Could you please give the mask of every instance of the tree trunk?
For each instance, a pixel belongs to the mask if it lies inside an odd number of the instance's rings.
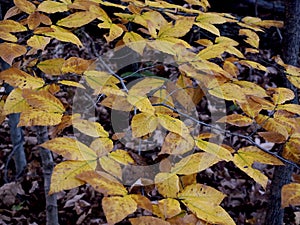
[[[283,60],[288,64],[292,65],[297,66],[299,59],[300,35],[300,0],[285,0],[285,26],[284,31],[283,54]],[[271,186],[270,194],[269,205],[267,212],[266,220],[266,224],[271,225],[279,225],[283,224],[284,213],[284,209],[281,208],[281,194],[282,186],[286,184],[290,183],[293,170],[293,166],[289,165],[284,166],[280,166],[275,168]],[[297,89],[290,83],[286,77],[284,78],[283,86],[290,89],[294,91],[295,97],[292,103],[299,104]]]

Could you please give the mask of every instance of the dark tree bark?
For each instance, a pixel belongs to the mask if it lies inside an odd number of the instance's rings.
[[[300,0],[285,0],[285,26],[284,30],[283,53],[283,60],[288,64],[292,65],[297,66],[299,62],[300,33]],[[271,225],[279,225],[283,224],[284,213],[284,209],[281,208],[281,194],[282,186],[291,182],[291,176],[293,172],[293,166],[289,165],[281,166],[275,168],[270,191],[269,207],[268,207],[266,219],[266,224]],[[289,88],[294,91],[295,97],[291,103],[299,104],[297,89],[290,83],[286,77],[283,77],[283,82],[282,86]]]

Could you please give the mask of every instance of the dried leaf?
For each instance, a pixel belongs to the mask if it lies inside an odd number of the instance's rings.
[[[223,123],[228,123],[239,127],[248,126],[252,124],[253,123],[253,119],[250,118],[239,114],[233,114],[225,116],[221,118],[216,122]]]
[[[132,225],[154,225],[152,224],[159,225],[170,225],[170,223],[161,219],[155,217],[149,216],[139,216],[141,217],[134,218],[130,218],[129,221],[130,221]]]
[[[281,203],[283,208],[286,207],[300,205],[300,184],[296,183],[291,183],[283,186],[281,195],[282,203]]]
[[[0,43],[0,57],[6,62],[10,65],[12,65],[13,60],[18,57],[24,55],[27,51],[26,47],[18,44],[3,42],[5,43]]]
[[[169,133],[168,133],[161,148],[161,150],[159,154],[181,155],[193,149],[194,145],[194,141],[192,137],[190,136],[186,136],[188,137],[184,138],[178,134],[171,132]]]

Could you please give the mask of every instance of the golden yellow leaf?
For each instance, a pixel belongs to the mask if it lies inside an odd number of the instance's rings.
[[[75,28],[83,26],[91,22],[98,16],[88,11],[79,11],[81,12],[76,12],[58,21],[57,20],[57,25],[60,26],[71,28]]]
[[[133,164],[135,161],[134,160],[127,151],[119,149],[118,149],[114,151],[110,153],[109,153],[108,157],[114,160],[119,163],[124,165]]]
[[[232,160],[232,156],[230,151],[227,149],[221,146],[214,143],[209,142],[196,138],[195,141],[196,146],[200,149],[204,151],[212,154],[217,156],[218,157],[222,160],[228,161],[227,162]]]
[[[165,138],[164,142],[161,148],[161,150],[159,154],[181,155],[193,149],[194,145],[194,141],[192,137],[190,136],[188,136],[184,138],[178,134],[170,132]]]
[[[124,36],[123,35],[123,40],[126,46],[127,46],[137,52],[141,55],[142,55],[145,47],[146,47],[146,43],[144,38],[140,35],[132,31],[130,32],[126,32]]]
[[[300,184],[296,183],[289,183],[291,184],[287,184],[282,187],[282,191],[281,195],[282,203],[281,203],[283,208],[286,207],[300,205]]]
[[[228,72],[228,73],[232,75],[232,77],[237,77],[239,73],[239,69],[238,68],[234,63],[229,61],[230,60],[225,60],[223,66],[224,70]]]
[[[44,84],[44,80],[41,78],[35,77],[23,71],[12,67],[8,69],[1,72],[0,75],[0,81],[1,79],[3,80],[12,86],[17,87],[21,89],[34,89],[42,87]]]
[[[105,22],[109,24],[110,23],[112,22],[110,18],[107,14],[105,10],[104,10],[98,6],[97,5],[93,5],[89,7],[89,11],[97,16],[97,20],[98,19]]]
[[[89,171],[84,171],[84,172],[77,175],[76,177],[81,180],[84,181],[89,184],[97,191],[101,193],[105,196],[112,195],[120,195],[122,196],[127,195],[127,191],[125,187],[118,181],[113,177],[108,174],[103,172]]]
[[[45,60],[39,63],[37,66],[40,70],[46,74],[51,75],[61,75],[62,73],[62,67],[65,61],[65,59],[61,58],[55,58],[53,59]]]
[[[51,184],[49,194],[51,194],[64,190],[68,190],[79,186],[85,183],[83,181],[76,178],[77,176],[78,175],[86,171],[95,170],[97,164],[95,159],[92,161],[65,161],[60,163],[55,166],[53,173],[51,177]]]
[[[97,155],[96,154],[92,149],[80,142],[75,139],[71,138],[63,137],[60,137],[53,139],[46,142],[40,145],[40,146],[50,150],[60,155],[69,160],[84,161],[92,161],[97,159]]]
[[[282,105],[278,105],[277,108],[279,110],[285,110],[292,113],[296,114],[300,114],[300,105],[294,104],[286,104]]]
[[[2,123],[5,119],[6,117],[3,111],[4,111],[4,104],[5,104],[4,100],[1,100],[0,103],[0,124],[2,124]]]
[[[242,35],[246,36],[245,42],[251,45],[252,47],[257,48],[259,47],[259,40],[260,40],[258,35],[253,31],[249,29],[240,29],[239,31],[239,35],[244,36]]]
[[[189,185],[194,184],[198,183],[197,182],[197,173],[193,173],[195,174],[183,175],[185,176],[180,176],[180,183],[182,188],[184,188]]]
[[[181,213],[181,209],[180,204],[176,199],[168,198],[164,199],[163,199],[159,201],[158,202],[158,207],[160,210],[162,214],[164,219],[172,218],[173,217]]]
[[[122,35],[124,31],[122,27],[116,24],[111,24],[110,27],[109,33],[108,37],[107,35],[104,35],[105,38],[108,43],[114,40]]]
[[[170,225],[170,223],[161,219],[155,217],[149,216],[140,216],[136,218],[130,218],[129,221],[130,221],[132,225],[155,225],[153,224],[158,225]]]
[[[204,152],[199,152],[201,153],[195,153],[188,156],[182,159],[172,167],[171,172],[174,173],[181,175],[188,175],[197,173],[202,171],[206,169],[219,162],[220,160],[221,159],[212,154]]]
[[[35,49],[39,49],[44,50],[45,48],[49,43],[51,39],[51,38],[38,35],[34,35],[27,40],[27,45]]]
[[[287,159],[295,162],[298,163],[300,162],[300,151],[299,153],[300,140],[299,133],[293,133],[286,144],[285,144],[283,152],[283,157],[285,157]]]
[[[97,138],[91,143],[90,148],[92,148],[96,153],[98,157],[101,157],[108,154],[108,153],[112,151],[113,147],[113,143],[111,139],[109,138]]]
[[[150,200],[146,197],[140,194],[130,194],[131,198],[135,200],[137,204],[138,207],[144,209],[148,210],[150,213],[152,210],[152,204]]]
[[[13,42],[17,42],[18,40],[16,36],[10,33],[2,32],[1,31],[1,27],[0,29],[0,39],[2,39],[6,41]]]
[[[74,119],[72,123],[73,127],[77,129],[81,132],[89,136],[94,137],[108,137],[108,132],[104,130],[100,123],[96,122],[94,122],[82,119]]]
[[[256,147],[254,146],[250,146],[248,147],[242,148],[238,150],[238,151],[234,156],[234,157],[233,161],[236,166],[243,171],[249,176],[254,179],[257,183],[261,184],[264,189],[266,189],[268,178],[267,176],[266,176],[260,171],[256,169],[252,168],[253,163],[256,162],[273,165],[284,165],[280,160],[269,154],[264,152]]]
[[[65,109],[63,105],[60,100],[55,97],[55,96],[51,94],[46,90],[34,91],[35,90],[24,89],[23,92],[23,96],[26,100],[28,104],[34,108],[35,108],[42,111],[57,113],[61,113],[61,114],[65,112]]]
[[[13,60],[18,57],[24,55],[27,51],[26,47],[23,46],[18,44],[3,42],[5,43],[0,43],[0,57],[6,62],[10,65],[12,65]]]
[[[256,62],[249,60],[241,60],[238,62],[242,65],[250,67],[254,69],[261,70],[265,72],[268,72],[268,69],[264,66],[257,62]]]
[[[36,11],[32,13],[27,17],[27,23],[30,30],[33,30],[37,28],[41,23],[41,17],[40,19],[41,14],[38,12]]]
[[[64,12],[69,10],[68,7],[68,5],[66,3],[53,1],[42,1],[38,6],[37,10],[43,12],[51,14],[51,13]]]
[[[274,103],[274,104],[279,105],[277,104],[282,104],[287,101],[294,99],[295,96],[293,91],[287,88],[277,87],[279,88],[268,88],[267,92],[268,92],[270,96],[271,96]]]
[[[219,98],[231,101],[235,101],[244,102],[246,97],[243,93],[241,87],[235,84],[231,83],[224,83],[209,90],[209,93],[214,96]],[[235,94],[238,93],[239,93],[239,95]]]
[[[199,27],[207,31],[208,31],[217,36],[220,36],[220,32],[218,28],[212,24],[205,22],[195,22],[194,24]]]
[[[153,115],[147,113],[143,113],[143,112],[133,116],[131,124],[132,134],[132,135],[134,138],[144,136],[147,134],[152,133],[157,127],[158,123],[157,118]]]
[[[249,117],[238,114],[233,114],[225,116],[221,118],[216,122],[223,123],[228,123],[237,126],[241,127],[245,126],[249,126],[250,125],[254,122],[253,119],[249,118]]]
[[[99,160],[99,162],[101,166],[105,171],[121,180],[122,180],[122,170],[120,164],[118,163],[113,159],[106,156],[102,156]]]
[[[102,71],[88,70],[90,71],[85,71],[84,74],[86,80],[90,87],[94,89],[98,89],[100,87],[107,86],[119,83],[119,80],[107,72]]]
[[[79,38],[71,32],[58,26],[52,25],[50,26],[51,30],[40,33],[43,34],[47,36],[55,38],[58,40],[65,42],[70,42],[78,46],[79,47],[83,46]]]
[[[27,28],[20,23],[16,21],[12,20],[4,20],[0,21],[0,31],[3,32],[20,32],[27,31]]]
[[[151,114],[153,115],[155,111],[155,109],[152,105],[148,98],[143,96],[137,95],[128,95],[127,97],[127,101],[131,104],[136,107],[142,112],[147,113],[151,115]]]
[[[18,88],[13,89],[7,98],[4,106],[2,111],[3,115],[7,115],[13,113],[17,113],[25,111],[30,109],[30,107],[29,105],[23,97],[22,94],[22,90]]]
[[[176,20],[174,26],[172,22],[163,24],[160,28],[159,31],[158,36],[159,38],[166,37],[182,37],[188,33],[192,27],[195,19],[194,17],[182,16]]]
[[[60,113],[55,112],[51,112],[41,111],[37,109],[30,109],[26,111],[23,111],[20,116],[20,121],[18,124],[18,126],[51,126],[59,124],[61,122],[62,114]]]
[[[235,80],[237,81],[233,81],[233,83],[241,87],[241,91],[246,95],[256,96],[261,98],[266,97],[268,97],[266,90],[261,87],[253,82],[246,81],[242,80]]]
[[[144,95],[148,93],[153,90],[155,90],[159,88],[164,84],[165,80],[156,78],[148,77],[138,80],[138,82],[131,87],[129,91],[129,95]]]
[[[112,225],[123,220],[125,218],[130,214],[134,213],[137,208],[137,203],[132,199],[130,195],[127,195],[123,197],[116,196],[108,197],[104,197],[102,201],[102,207],[108,223],[108,225]]]
[[[160,194],[164,196],[165,197],[176,198],[177,194],[179,191],[179,178],[176,174],[168,173],[158,173],[155,177],[155,184]]]
[[[14,2],[15,6],[16,6],[22,11],[28,14],[30,14],[34,12],[36,8],[36,6],[32,3],[30,1],[24,0],[14,0]]]
[[[66,80],[62,80],[58,81],[59,84],[63,84],[63,85],[75,87],[85,89],[85,87],[80,83],[74,81]]]
[[[170,42],[163,39],[155,39],[157,40],[149,41],[148,40],[147,45],[154,49],[162,52],[165,53],[176,56],[179,52],[178,47],[179,46],[175,44],[177,43]]]
[[[252,108],[254,109],[254,108],[258,109],[260,107],[254,107],[255,104],[260,106],[261,109],[269,110],[273,110],[275,109],[275,105],[271,102],[263,98],[252,95],[253,96],[247,96],[247,99],[248,103],[251,102],[250,104],[253,104]]]
[[[134,107],[128,102],[125,96],[109,95],[102,101],[101,100],[101,105],[115,110],[124,111],[128,112],[133,110]]]
[[[72,73],[81,74],[85,72],[88,69],[92,62],[91,60],[86,60],[81,58],[75,57],[71,57],[65,61],[62,67],[62,72],[65,73]]]

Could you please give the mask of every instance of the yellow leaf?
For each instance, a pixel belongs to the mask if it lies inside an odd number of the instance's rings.
[[[178,48],[178,47],[175,43],[167,41],[163,39],[157,39],[153,41],[148,41],[147,44],[148,45],[152,48],[159,51],[172,55],[177,55],[179,53]]]
[[[299,114],[300,116],[300,105],[294,104],[285,104],[283,105],[278,105],[277,108],[279,110],[285,110],[292,113],[297,114]]]
[[[75,57],[71,57],[65,61],[61,69],[63,73],[72,73],[81,74],[85,72],[89,67],[91,65],[92,61],[83,59],[81,58]]]
[[[201,153],[195,153],[186,157],[182,159],[172,167],[171,172],[174,173],[181,175],[188,175],[197,173],[202,171],[206,169],[219,162],[220,160],[219,158],[212,154],[204,152],[199,152]]]
[[[69,160],[84,161],[92,161],[97,159],[97,155],[96,154],[93,150],[82,143],[76,140],[76,139],[64,137],[60,137],[53,139],[46,142],[40,145],[40,146],[50,150],[60,155]]]
[[[45,48],[49,43],[51,39],[52,38],[36,35],[34,35],[27,40],[27,45],[35,49],[37,49],[44,50]]]
[[[129,95],[141,95],[141,96],[146,94],[153,90],[160,88],[164,83],[165,81],[162,79],[147,77],[145,78],[141,78],[143,79],[138,80],[138,82],[131,87],[129,91]]]
[[[11,68],[8,69],[1,72],[0,75],[0,81],[1,79],[3,80],[12,86],[17,87],[21,89],[34,89],[42,87],[44,84],[44,82],[42,78],[40,78],[32,76],[29,74],[16,68],[11,67]]]
[[[117,25],[118,24],[111,24],[110,27],[109,33],[108,37],[107,35],[104,35],[105,38],[108,43],[114,40],[122,35],[124,31],[122,27]]]
[[[16,6],[22,11],[28,14],[30,14],[34,12],[36,8],[36,6],[32,3],[26,0],[14,0],[14,2],[15,6]]]
[[[6,41],[13,42],[17,42],[18,40],[16,36],[11,34],[12,33],[1,32],[1,27],[0,29],[0,39],[2,39]]]
[[[61,80],[57,82],[60,84],[61,84],[74,87],[85,89],[85,87],[80,83],[73,81],[65,80]]]
[[[4,109],[4,105],[5,103],[2,99],[0,102],[0,124],[2,124],[2,123],[5,119],[6,117],[3,111]]]
[[[6,100],[2,113],[5,115],[7,115],[13,113],[17,113],[25,111],[30,109],[30,107],[28,103],[25,100],[22,95],[22,90],[18,88],[15,88],[15,89],[11,91]]]
[[[139,208],[145,209],[151,212],[152,210],[152,204],[150,200],[146,197],[140,194],[131,194],[130,196],[135,200]]]
[[[282,187],[282,191],[281,195],[282,203],[281,203],[283,208],[286,207],[300,205],[300,184],[296,183],[289,183],[291,184],[287,184]]]
[[[297,163],[299,163],[300,161],[300,151],[299,153],[300,140],[299,133],[293,133],[287,143],[285,144],[283,152],[283,157],[284,157],[289,160],[291,160]]]
[[[232,156],[230,151],[227,149],[221,146],[214,143],[209,142],[199,139],[196,138],[195,141],[196,146],[200,149],[204,151],[212,154],[217,156],[218,157],[222,160],[228,161],[227,162],[232,160]]]
[[[152,105],[148,98],[138,95],[128,95],[127,97],[127,101],[131,104],[136,107],[142,112],[147,113],[151,115],[151,114],[153,115],[155,111],[155,109]]]
[[[94,137],[108,137],[108,132],[104,130],[100,123],[96,122],[94,122],[82,119],[74,119],[72,123],[73,127],[77,129],[81,132],[89,136]]]
[[[68,161],[62,162],[56,165],[54,169],[53,173],[51,177],[51,184],[49,194],[51,194],[64,190],[68,190],[79,186],[85,183],[81,180],[77,179],[76,176],[86,171],[95,170],[97,164],[95,159],[92,161]]]
[[[253,123],[253,119],[250,118],[239,114],[233,114],[225,116],[221,118],[216,122],[223,123],[228,123],[239,127],[248,126],[252,124]]]
[[[90,148],[92,148],[96,153],[98,157],[101,157],[108,154],[108,153],[112,151],[113,147],[113,143],[111,139],[109,138],[97,138],[91,143]]]
[[[108,157],[116,161],[121,164],[125,165],[132,164],[135,162],[134,160],[127,151],[118,149],[114,151],[110,153],[109,153]]]
[[[241,89],[238,85],[231,83],[224,83],[209,90],[209,93],[214,96],[219,98],[231,101],[237,101],[241,102],[245,101],[245,97],[246,98],[242,91],[242,87]],[[235,94],[238,93],[239,93],[239,95]]]
[[[65,61],[65,59],[61,58],[55,58],[53,59],[45,60],[39,63],[37,66],[40,70],[46,74],[51,75],[61,75],[62,73],[62,67]]]
[[[23,111],[20,116],[20,121],[18,124],[18,126],[51,126],[59,124],[61,122],[62,114],[55,112],[51,112],[41,111],[37,109],[29,109],[31,110]]]
[[[87,82],[91,88],[96,89],[100,87],[107,86],[119,83],[119,80],[107,72],[102,71],[98,71],[90,70],[84,72],[84,75]]]
[[[99,160],[99,162],[101,166],[105,171],[121,180],[122,180],[122,170],[120,164],[118,163],[114,160],[106,156],[102,156]]]
[[[33,30],[37,28],[41,23],[41,14],[38,12],[34,12],[30,14],[27,18],[27,23],[30,30]]]
[[[157,118],[153,115],[147,113],[143,113],[143,112],[133,116],[131,124],[132,134],[132,135],[134,138],[139,137],[141,137],[153,132],[157,127],[158,123]]]
[[[245,42],[251,45],[252,47],[257,48],[259,47],[259,40],[260,40],[258,35],[253,31],[249,29],[240,29],[239,31],[239,35],[241,35],[242,37],[242,35],[246,36]]]
[[[76,12],[58,21],[57,20],[57,25],[60,26],[71,28],[75,28],[83,26],[93,21],[97,16],[94,14],[88,11],[79,11],[81,12]]]
[[[20,23],[16,21],[12,20],[4,20],[0,21],[0,31],[3,32],[20,32],[27,31],[27,28]]]
[[[155,184],[160,194],[164,196],[165,197],[176,198],[177,194],[179,191],[179,178],[176,174],[166,173],[158,173],[155,177]]]
[[[126,46],[137,52],[141,55],[142,55],[145,47],[146,47],[146,43],[144,38],[140,35],[132,31],[130,32],[126,32],[124,36],[123,35],[123,40]]]
[[[233,161],[236,166],[243,171],[249,176],[254,179],[257,183],[261,184],[264,189],[266,189],[268,178],[267,176],[266,176],[260,171],[256,169],[252,168],[253,163],[256,162],[273,165],[284,165],[281,161],[274,157],[266,153],[254,146],[250,146],[248,147],[242,148],[238,150],[238,151],[234,156],[234,157]]]
[[[132,225],[155,225],[153,224],[158,225],[170,225],[170,223],[161,219],[155,217],[149,216],[140,216],[136,218],[130,218],[129,221],[130,221]]]
[[[57,26],[53,25],[51,25],[50,29],[52,30],[41,33],[47,36],[55,38],[58,40],[65,42],[70,42],[76,45],[78,46],[76,47],[81,47],[83,46],[80,40],[79,40],[77,36],[76,36],[71,32],[67,30]]]
[[[264,66],[257,62],[252,61],[248,60],[241,60],[238,62],[242,65],[244,65],[254,69],[260,70],[266,72],[268,72],[268,69]]]
[[[23,96],[26,100],[30,106],[39,110],[48,112],[59,113],[64,113],[65,111],[63,104],[55,96],[51,94],[46,90],[35,91],[27,89],[23,89]]]
[[[268,96],[266,93],[265,89],[264,89],[258,85],[252,82],[241,80],[235,80],[237,81],[233,81],[233,83],[241,87],[242,88],[241,91],[246,95],[256,96],[261,98],[265,97],[269,97]]]
[[[199,27],[207,31],[208,31],[217,36],[220,36],[220,32],[218,28],[212,24],[205,22],[195,22],[194,24]]]
[[[116,110],[129,112],[133,110],[133,106],[127,101],[125,96],[109,95],[102,101],[101,100],[101,105],[102,105],[109,108]]]
[[[178,134],[170,132],[165,138],[164,142],[161,148],[161,150],[159,154],[181,155],[193,149],[194,145],[194,141],[192,137],[190,136],[188,136],[184,138]]]
[[[44,1],[40,3],[37,9],[39,11],[51,14],[51,13],[64,12],[69,10],[68,7],[68,5],[66,3],[53,1]]]
[[[27,51],[26,47],[25,47],[21,45],[12,43],[8,43],[4,42],[5,43],[0,43],[0,57],[6,62],[10,65],[12,65],[13,60],[18,57],[24,55]]]
[[[110,18],[107,14],[105,10],[104,10],[98,6],[97,5],[93,5],[89,7],[89,11],[97,16],[97,20],[98,19],[105,22],[109,24],[110,23],[112,22]]]
[[[104,197],[102,201],[102,207],[108,223],[108,225],[112,225],[123,220],[125,218],[130,214],[134,213],[137,208],[137,203],[132,199],[130,195],[127,195],[123,197],[116,196],[108,197]]]
[[[159,124],[169,131],[178,134],[184,138],[186,138],[186,139],[190,136],[189,131],[189,130],[184,123],[180,120],[172,117],[168,115],[156,113],[157,116]]]
[[[118,181],[113,177],[103,172],[89,171],[84,171],[84,172],[77,175],[76,177],[79,179],[84,181],[89,184],[97,191],[101,193],[105,196],[112,195],[120,195],[122,196],[127,195],[127,191],[125,187]]]
[[[230,74],[234,77],[237,77],[239,73],[239,70],[237,66],[233,63],[228,60],[225,60],[223,66],[224,70]]]
[[[218,13],[202,13],[198,15],[196,19],[197,22],[205,23],[216,24],[222,24],[227,22],[227,19],[220,14]]]
[[[162,213],[165,220],[166,219],[171,218],[181,213],[181,209],[180,204],[176,199],[168,198],[164,199],[163,199],[159,201],[158,202],[158,207]]]
[[[272,101],[273,99],[274,104],[282,104],[287,101],[294,99],[295,96],[293,91],[287,88],[283,88],[279,87],[280,88],[268,88],[268,90],[267,90],[270,96],[272,96]]]
[[[192,27],[194,22],[195,17],[181,16],[176,21],[174,25],[173,26],[172,22],[163,24],[160,28],[158,35],[159,38],[166,37],[182,37],[188,33]]]

